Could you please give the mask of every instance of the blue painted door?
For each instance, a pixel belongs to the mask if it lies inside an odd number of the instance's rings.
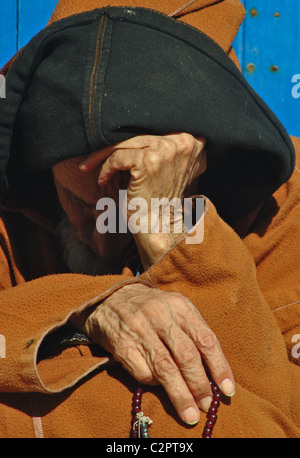
[[[240,60],[243,73],[251,85],[273,110],[286,127],[290,135],[300,135],[300,0],[242,0],[246,10],[246,18],[235,41],[234,46]],[[31,37],[45,26],[58,0],[0,0],[0,67],[21,47],[29,41]]]
[[[266,102],[286,127],[291,135],[300,136],[300,0],[242,0],[246,10],[246,18],[234,44],[242,67],[243,74],[254,89]]]
[[[58,1],[59,0],[18,0],[18,46],[19,48],[25,45],[32,37],[35,34],[45,27]]]
[[[37,33],[46,26],[47,22],[53,11],[57,3],[57,0],[0,0],[0,68],[13,56],[18,49],[23,46]]]
[[[18,28],[17,20],[18,16],[17,9],[17,0],[13,0],[7,1],[2,0],[0,3],[0,68],[4,65],[7,60],[16,52],[17,48],[17,26]]]

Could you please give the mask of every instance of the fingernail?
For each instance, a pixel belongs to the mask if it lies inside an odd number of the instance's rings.
[[[200,400],[199,406],[204,412],[208,412],[209,409],[211,405],[212,399],[212,397],[210,396],[208,396]]]
[[[220,388],[224,395],[231,397],[232,396],[235,394],[235,389],[233,384],[231,380],[230,379],[226,379],[220,384]]]
[[[183,413],[183,419],[185,422],[186,423],[190,425],[194,425],[198,422],[200,418],[200,414],[195,408],[191,407],[189,408],[187,408]]]

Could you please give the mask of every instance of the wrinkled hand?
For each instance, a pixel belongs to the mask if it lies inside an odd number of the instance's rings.
[[[104,161],[99,176],[98,183],[102,185],[107,184],[114,174],[120,171],[130,171],[131,177],[128,187],[128,200],[137,197],[146,199],[150,197],[165,197],[169,199],[176,197],[182,198],[186,189],[196,177],[206,170],[206,154],[204,148],[206,141],[202,138],[197,139],[187,133],[176,133],[162,136],[152,135],[143,135],[134,137],[91,154],[80,166],[82,171],[87,171],[96,167]]]
[[[161,384],[164,388],[181,419],[186,423],[194,424],[199,420],[200,414],[199,408],[207,411],[211,402],[211,389],[202,361],[204,361],[215,382],[226,395],[232,395],[234,391],[234,379],[229,365],[222,351],[219,343],[215,335],[207,325],[192,302],[179,293],[167,292],[152,288],[139,284],[125,286],[114,293],[93,311],[86,320],[84,330],[91,339],[109,351],[136,380],[145,384]]]
[[[178,133],[161,136],[145,135],[135,137],[91,154],[80,166],[82,171],[89,171],[103,163],[100,172],[98,182],[100,186],[105,186],[118,171],[130,171],[130,178],[127,190],[128,203],[134,199],[141,199],[146,203],[147,213],[140,213],[140,227],[148,229],[133,234],[145,269],[147,269],[157,261],[171,248],[176,244],[184,230],[182,213],[172,215],[170,229],[164,232],[161,230],[163,226],[162,217],[159,211],[151,215],[151,198],[164,199],[168,202],[177,197],[181,201],[194,180],[206,170],[206,164],[205,139],[195,139],[192,135],[185,133]],[[129,207],[126,213],[129,220],[132,213]],[[175,224],[180,231],[174,230]]]

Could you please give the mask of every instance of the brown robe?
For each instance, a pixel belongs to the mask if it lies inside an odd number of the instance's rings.
[[[179,291],[191,300],[218,337],[236,380],[236,395],[221,403],[213,437],[300,437],[300,349],[296,346],[300,339],[300,246],[299,237],[300,215],[300,139],[294,138],[297,166],[291,178],[253,214],[232,228],[221,219],[212,203],[206,199],[203,243],[189,246],[184,239],[146,272],[136,279],[128,266],[120,276],[93,277],[67,273],[61,263],[59,248],[47,221],[37,217],[37,212],[1,210],[0,233],[0,332],[5,338],[6,350],[5,358],[0,359],[0,437],[14,438],[23,437],[89,437],[126,438],[130,437],[132,397],[138,383],[108,355],[82,345],[66,348],[53,358],[38,360],[38,352],[46,337],[66,324],[70,318],[104,299],[125,284],[138,282],[168,291]],[[236,0],[205,0],[192,4],[182,19],[208,33],[232,56],[231,43],[243,18],[244,10]],[[192,428],[182,423],[161,387],[146,387],[142,400],[142,411],[154,421],[149,429],[151,438],[201,438],[206,418],[203,412],[198,424]],[[51,21],[78,12],[106,5],[96,0],[60,0]],[[131,0],[130,6],[143,6],[171,13],[181,6],[181,1],[169,0],[164,2]],[[121,1],[109,1],[110,6],[123,5]]]

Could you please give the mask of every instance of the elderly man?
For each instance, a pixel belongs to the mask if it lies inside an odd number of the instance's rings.
[[[132,2],[132,7],[122,7],[120,2],[110,2],[110,8],[98,1],[75,2],[61,0],[48,27],[39,34],[4,69],[8,93],[0,108],[1,174],[1,331],[5,344],[5,358],[1,358],[0,434],[4,437],[130,437],[131,421],[145,429],[149,423],[152,437],[202,437],[246,437],[297,437],[300,433],[299,365],[297,338],[300,334],[299,269],[299,172],[295,165],[295,146],[299,147],[299,139],[291,139],[274,115],[248,85],[239,72],[231,44],[243,16],[243,8],[237,0],[180,2],[171,0],[160,7],[154,2]],[[170,213],[168,230],[162,231],[165,214],[153,212],[152,199],[181,202],[190,197],[194,207],[183,206]],[[135,208],[131,203],[140,202],[137,230],[128,230]],[[117,231],[98,227],[105,219],[116,222]],[[193,228],[184,225],[187,212],[193,217]],[[204,200],[204,214],[197,215],[198,200]],[[113,216],[106,208],[111,200],[115,204]],[[126,191],[125,200],[120,199],[120,191]]]

